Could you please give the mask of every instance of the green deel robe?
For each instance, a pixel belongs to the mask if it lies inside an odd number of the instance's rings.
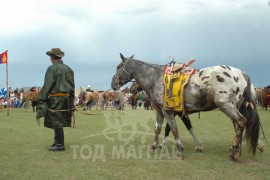
[[[71,111],[68,109],[72,109],[75,107],[74,104],[75,91],[74,74],[73,70],[68,66],[63,63],[63,60],[58,62],[54,62],[53,65],[49,66],[46,72],[45,77],[44,84],[42,88],[38,97],[37,114],[40,114],[41,117],[44,117],[44,126],[48,128],[56,129],[64,127],[71,127]],[[49,97],[48,98],[49,94],[54,94],[55,93],[69,93],[69,96],[53,96]],[[69,111],[61,111],[55,112],[48,110],[48,108],[54,110],[67,110]]]

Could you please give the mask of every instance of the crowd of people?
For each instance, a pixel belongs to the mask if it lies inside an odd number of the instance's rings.
[[[19,96],[24,93],[24,88],[21,88],[19,91],[19,88],[11,89],[13,88],[9,87],[9,103],[11,108],[18,108],[21,102],[21,98],[23,97]],[[5,88],[3,88],[3,90],[0,95],[0,105],[4,105],[5,108],[7,105],[7,94],[6,94],[7,92]]]

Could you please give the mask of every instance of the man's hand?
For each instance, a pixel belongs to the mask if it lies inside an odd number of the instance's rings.
[[[41,118],[41,114],[38,110],[36,113],[36,118],[37,120]]]
[[[36,121],[39,127],[40,127],[40,119],[37,119]]]

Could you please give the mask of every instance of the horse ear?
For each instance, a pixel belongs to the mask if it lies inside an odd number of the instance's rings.
[[[123,62],[124,62],[126,58],[124,57],[122,53],[120,53],[120,56]]]
[[[135,55],[134,54],[129,58],[132,59],[133,59]]]

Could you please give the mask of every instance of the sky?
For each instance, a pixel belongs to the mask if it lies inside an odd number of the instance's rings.
[[[64,63],[70,66],[74,71],[76,88],[92,85],[92,89],[103,90],[110,89],[111,80],[121,59],[119,54],[121,53],[125,56],[130,56],[134,54],[136,59],[156,64],[165,64],[170,62],[169,55],[179,62],[185,62],[192,58],[196,60],[192,67],[198,69],[210,66],[221,65],[229,65],[243,70],[249,74],[255,87],[263,87],[270,84],[269,72],[270,66],[270,0],[155,0],[48,0],[10,0],[1,2],[0,53],[8,50],[8,62],[9,84],[13,89],[24,87],[38,86],[42,87],[46,70],[51,63],[45,52],[53,48],[60,48],[65,52]],[[0,88],[6,87],[6,64],[0,64]]]

